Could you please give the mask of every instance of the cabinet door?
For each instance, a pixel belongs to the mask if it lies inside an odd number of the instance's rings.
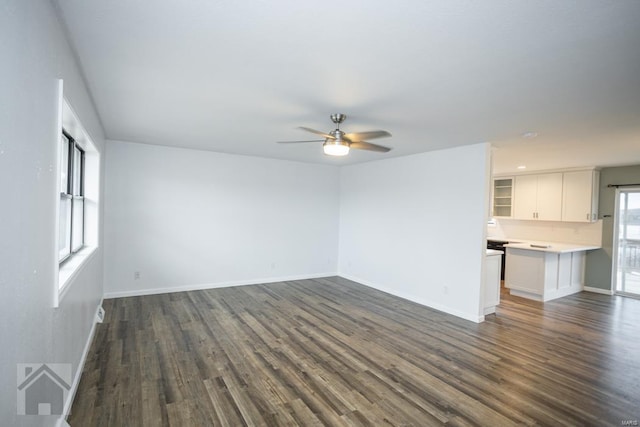
[[[537,189],[537,219],[542,220],[547,220],[560,221],[562,218],[562,193],[563,173],[538,174]]]
[[[568,172],[564,173],[563,182],[562,211],[562,220],[576,222],[590,222],[592,218],[593,171],[578,171],[574,172]]]
[[[544,293],[545,265],[545,252],[537,251],[524,250],[512,248],[507,248],[505,267],[505,287],[516,290],[540,296],[540,299]]]
[[[524,219],[528,220],[535,219],[535,214],[537,206],[537,175],[524,175],[515,177],[514,202],[514,206],[513,215],[515,219]]]

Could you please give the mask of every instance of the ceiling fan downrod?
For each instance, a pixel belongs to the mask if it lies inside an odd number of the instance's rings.
[[[337,125],[337,129],[339,129],[339,125],[347,118],[346,114],[338,113],[334,114],[333,113],[330,117],[333,123],[334,123]]]

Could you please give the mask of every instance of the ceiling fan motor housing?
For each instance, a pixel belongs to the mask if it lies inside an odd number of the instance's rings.
[[[331,131],[330,130],[329,134],[335,141],[344,142],[344,143],[349,142],[344,137],[345,133],[342,131],[338,129],[335,130]],[[329,140],[329,138],[326,139]]]

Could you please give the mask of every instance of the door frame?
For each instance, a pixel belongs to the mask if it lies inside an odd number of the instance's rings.
[[[622,292],[617,290],[618,286],[618,257],[619,240],[620,214],[620,194],[623,192],[636,192],[640,193],[640,186],[626,187],[624,189],[616,188],[615,191],[615,202],[614,217],[612,259],[611,284],[611,291],[614,295],[618,295],[631,297],[640,298],[640,295],[631,293]]]

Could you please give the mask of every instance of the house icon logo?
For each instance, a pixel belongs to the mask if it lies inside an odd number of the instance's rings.
[[[18,364],[17,371],[18,376],[17,389],[17,407],[19,415],[62,415],[64,410],[64,405],[70,389],[71,375],[71,364]]]

